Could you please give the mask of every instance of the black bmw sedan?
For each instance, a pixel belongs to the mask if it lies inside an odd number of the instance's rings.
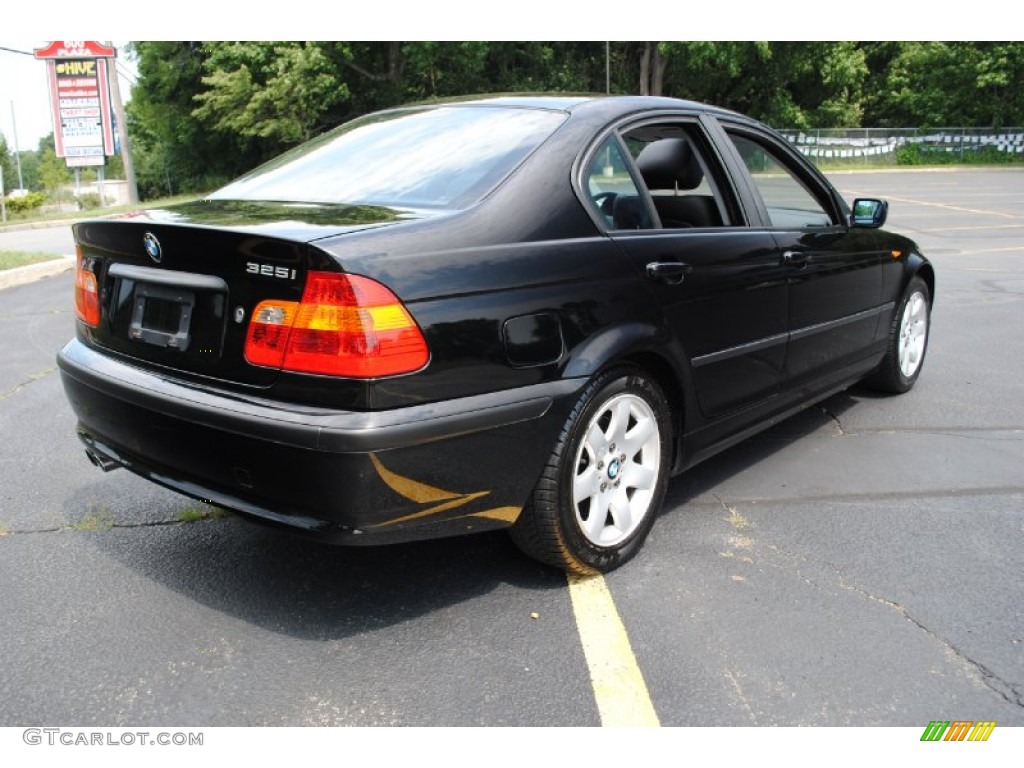
[[[372,545],[507,527],[528,556],[579,573],[612,570],[637,552],[655,520],[671,476],[820,399],[860,381],[897,394],[913,387],[926,355],[934,271],[911,240],[883,231],[888,204],[875,198],[847,202],[773,130],[741,115],[696,103],[659,98],[504,97],[396,109],[362,117],[289,152],[196,202],[75,225],[77,333],[57,358],[89,459],[104,469],[122,467],[176,491],[235,510],[250,519],[332,542]]]

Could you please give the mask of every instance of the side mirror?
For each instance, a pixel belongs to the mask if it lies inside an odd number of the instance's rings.
[[[887,217],[888,204],[885,200],[869,198],[858,198],[854,200],[851,218],[851,226],[865,228],[878,228],[884,225]]]

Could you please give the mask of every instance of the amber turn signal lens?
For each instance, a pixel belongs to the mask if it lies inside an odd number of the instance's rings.
[[[97,327],[100,320],[100,308],[98,286],[95,274],[85,269],[83,255],[80,246],[76,246],[75,297],[75,309],[77,318],[85,324],[91,327]]]
[[[376,378],[410,373],[424,367],[429,359],[429,351],[419,327],[397,297],[385,286],[369,278],[341,273],[309,272],[301,303],[272,300],[261,302],[253,312],[248,331],[245,352],[246,360],[252,364],[299,372],[357,378]]]

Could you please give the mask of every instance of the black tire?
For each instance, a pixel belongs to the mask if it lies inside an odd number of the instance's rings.
[[[931,297],[928,285],[919,277],[914,277],[908,285],[893,317],[888,336],[886,353],[878,367],[864,379],[864,383],[870,387],[881,391],[900,394],[909,391],[918,379],[924,362],[930,330]]]
[[[638,370],[617,368],[598,376],[587,386],[570,415],[530,501],[511,530],[513,540],[525,554],[544,563],[581,575],[610,571],[632,558],[640,549],[664,500],[671,456],[671,416],[664,394],[657,383]]]

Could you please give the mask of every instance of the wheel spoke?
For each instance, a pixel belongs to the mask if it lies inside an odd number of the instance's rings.
[[[626,468],[623,474],[622,482],[625,487],[641,490],[648,490],[652,488],[656,479],[657,474],[654,470],[638,463],[630,463]]]
[[[629,425],[631,406],[629,400],[623,399],[617,403],[613,411],[612,419],[608,429],[609,439],[613,441],[620,442],[625,438]]]
[[[632,509],[630,504],[624,493],[616,495],[615,501],[609,505],[609,510],[615,527],[620,534],[631,531],[634,525],[633,518]]]
[[[623,451],[628,457],[632,457],[644,447],[648,440],[656,434],[656,424],[653,419],[645,417],[641,417],[636,425],[625,437],[623,441]]]
[[[585,444],[584,448],[589,448],[591,457],[599,456],[603,456],[607,450],[608,440],[597,419],[595,419],[591,424],[587,432]]]
[[[578,504],[596,492],[598,483],[598,472],[592,462],[584,471],[575,476],[573,486],[573,497],[576,504]]]
[[[600,542],[601,538],[601,533],[604,527],[607,516],[607,510],[606,501],[601,493],[594,493],[590,500],[589,513],[587,520],[583,522],[586,534],[590,540],[596,543]]]

